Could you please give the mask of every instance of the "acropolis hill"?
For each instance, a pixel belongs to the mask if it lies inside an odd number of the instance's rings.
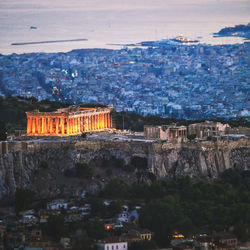
[[[71,137],[49,137],[41,139],[35,138],[27,140],[0,143],[0,198],[7,194],[13,194],[18,187],[26,187],[38,191],[42,197],[52,196],[57,189],[64,190],[64,192],[74,192],[71,190],[94,190],[102,188],[103,184],[111,178],[118,177],[123,179],[127,182],[140,181],[149,181],[153,174],[156,179],[186,175],[194,177],[211,178],[216,177],[227,168],[250,169],[250,143],[249,139],[240,139],[236,141],[197,141],[189,142],[165,141],[150,139],[141,139],[121,134],[115,134],[111,132],[101,132],[91,135],[84,139],[79,136]],[[83,162],[87,163],[89,167],[93,169],[94,177],[86,183],[84,180],[76,181],[64,176],[65,169],[73,169],[76,162]],[[131,159],[136,156],[148,159],[145,169],[134,169],[128,172],[125,168],[131,163]],[[105,172],[107,168],[111,168],[113,172],[111,176],[107,176]],[[113,163],[119,158],[119,164]],[[46,180],[46,186],[43,185]]]

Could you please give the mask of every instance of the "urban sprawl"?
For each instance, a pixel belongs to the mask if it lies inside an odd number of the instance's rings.
[[[195,45],[188,45],[169,43],[156,47],[138,47],[129,49],[125,47],[119,50],[90,49],[76,50],[66,53],[41,53],[0,55],[0,95],[6,96],[11,95],[15,96],[34,97],[40,100],[47,99],[73,103],[101,103],[111,105],[118,111],[135,112],[144,115],[156,115],[179,118],[194,119],[222,117],[226,119],[236,117],[244,117],[249,116],[249,106],[248,97],[250,82],[250,43],[215,46],[201,44]]]

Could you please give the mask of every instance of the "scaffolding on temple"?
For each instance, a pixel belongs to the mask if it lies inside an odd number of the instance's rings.
[[[75,106],[69,106],[71,107],[59,109],[54,112],[41,112],[37,110],[29,112],[26,112],[27,118],[27,136],[67,136],[81,134],[85,132],[100,131],[112,129],[112,117],[111,112],[113,109],[113,107],[95,108],[83,108]]]

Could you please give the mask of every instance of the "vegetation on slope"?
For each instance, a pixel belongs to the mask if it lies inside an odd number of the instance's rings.
[[[193,180],[188,177],[183,177],[172,180],[162,180],[151,184],[143,183],[136,183],[129,185],[121,179],[112,179],[99,194],[87,196],[87,203],[91,204],[91,214],[83,222],[76,224],[66,224],[61,222],[61,218],[51,218],[43,230],[45,234],[51,235],[48,228],[55,229],[59,223],[61,231],[52,236],[57,239],[64,235],[68,235],[79,229],[85,229],[87,232],[86,237],[91,241],[105,237],[106,233],[102,222],[98,221],[98,218],[111,218],[121,211],[121,204],[127,204],[131,209],[136,205],[141,205],[139,220],[139,225],[154,232],[154,240],[158,246],[165,247],[169,245],[172,236],[175,232],[179,232],[183,234],[187,237],[198,234],[210,234],[214,231],[223,231],[232,230],[239,240],[243,242],[250,238],[250,171],[241,171],[234,169],[229,169],[221,174],[220,178],[212,182],[208,182],[203,180]],[[30,197],[29,191],[25,189],[16,191],[16,201],[24,200],[28,201]],[[16,210],[32,208],[32,202],[17,202]],[[113,201],[109,207],[104,205],[104,199],[110,199],[111,197]],[[112,232],[116,235],[120,235],[122,231]],[[88,219],[95,218],[95,221]],[[49,223],[53,221],[52,226]],[[79,242],[76,244],[84,244]]]

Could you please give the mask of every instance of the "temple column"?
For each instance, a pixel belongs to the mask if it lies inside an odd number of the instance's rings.
[[[91,129],[95,130],[95,114],[92,115],[93,127],[92,125],[93,128]]]
[[[84,130],[84,119],[85,118],[81,117],[81,132],[85,131]]]
[[[89,129],[89,123],[88,116],[86,116],[86,131],[90,130]]]
[[[81,117],[78,117],[78,124],[79,122],[78,127],[78,132],[81,133]]]
[[[32,134],[35,134],[36,124],[35,123],[35,119],[36,118],[32,117]]]
[[[73,118],[71,118],[71,126],[72,134],[74,134],[75,130],[74,125],[75,127],[75,119]]]
[[[38,118],[36,116],[35,121],[35,132],[37,135],[38,131]]]
[[[28,117],[27,122],[27,134],[29,134],[31,130],[30,127],[31,129],[31,119],[32,118]]]
[[[59,118],[55,118],[56,126],[56,135],[58,135],[59,123]]]
[[[75,134],[77,131],[77,122],[76,118],[72,118],[74,119],[74,130],[73,128]]]
[[[84,132],[84,117],[81,117],[81,118],[82,131],[80,132]]]
[[[112,121],[112,116],[110,112],[110,128],[114,127],[113,126]]]
[[[69,134],[69,118],[66,118],[66,126],[67,132],[66,132],[68,136]]]
[[[104,128],[103,127],[103,123],[102,114],[98,115],[100,116],[100,129]]]
[[[88,116],[88,131],[92,130],[91,129],[91,118],[89,114]]]
[[[103,129],[107,128],[106,127],[106,113],[104,113],[103,116]]]
[[[91,131],[93,131],[93,115],[90,115],[91,127]]]
[[[30,119],[29,124],[29,133],[32,133],[32,124],[33,126],[32,121],[32,117],[28,118]]]
[[[45,120],[45,132],[47,135],[48,131],[48,117],[46,117]]]
[[[76,121],[77,123],[76,132],[79,133],[79,118],[77,116]]]
[[[102,114],[103,120],[103,130],[105,127],[105,113]]]
[[[91,129],[93,132],[94,128],[94,122],[93,115],[91,115]]]
[[[99,124],[98,113],[96,116],[96,129],[99,130]]]
[[[107,128],[110,128],[109,123],[109,112],[107,115]]]
[[[71,124],[72,134],[76,133],[75,132],[75,118],[71,118]]]
[[[95,131],[97,126],[95,125],[97,125],[96,122],[96,115],[94,115],[94,129]]]
[[[61,119],[61,133],[63,137],[65,133],[65,129],[64,124],[65,126],[65,121],[64,117],[62,118]]]
[[[81,132],[80,131],[80,120],[78,116],[77,118],[77,133]]]
[[[38,118],[36,116],[35,121],[35,132],[37,135],[38,129]]]
[[[44,134],[44,117],[42,117],[41,120],[41,133]]]
[[[50,134],[50,119],[52,118],[48,117],[47,120],[47,133]]]
[[[72,134],[72,123],[71,125],[72,121],[71,123],[71,118],[68,119],[69,127],[69,134]]]
[[[53,134],[54,133],[53,128],[53,118],[50,118],[50,127],[49,131],[50,129],[50,134]]]
[[[41,134],[41,117],[39,117],[38,120],[38,134]]]

